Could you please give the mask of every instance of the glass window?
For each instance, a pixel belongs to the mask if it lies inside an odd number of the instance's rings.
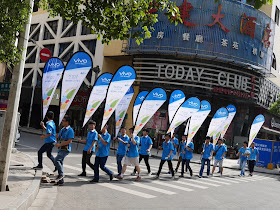
[[[74,47],[73,45],[61,59],[63,62],[68,62],[72,55],[73,55]]]
[[[26,60],[26,63],[35,63],[36,58],[36,54],[37,50],[35,50],[31,56]],[[29,46],[27,49],[27,57],[30,53],[34,48],[34,46]]]
[[[94,55],[95,54],[96,44],[96,39],[92,40],[86,40],[81,42],[89,49],[89,51]]]
[[[72,42],[67,42],[65,43],[60,43],[59,51],[59,55],[58,53],[59,57],[64,51],[71,43]]]
[[[58,22],[58,20],[53,20],[55,21],[51,21],[47,22],[47,23],[53,31],[56,35],[57,34]]]
[[[50,32],[49,31],[47,27],[45,25],[44,32],[44,40],[54,39],[54,38]]]
[[[30,27],[30,31],[29,35],[33,32],[38,25],[39,24],[32,24]]]
[[[275,21],[277,24],[278,26],[279,24],[279,9],[276,5],[275,14]]]

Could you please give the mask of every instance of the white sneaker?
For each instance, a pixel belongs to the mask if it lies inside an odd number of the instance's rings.
[[[209,178],[211,176],[207,175],[206,177]]]
[[[220,177],[223,177],[222,173],[221,175],[220,173]]]
[[[202,176],[198,175],[199,178],[202,178]]]
[[[171,179],[174,180],[175,178],[175,176],[172,176]]]
[[[136,174],[137,173],[133,172],[132,171],[131,176],[135,176]]]
[[[147,172],[147,174],[149,177],[152,173],[153,172]]]

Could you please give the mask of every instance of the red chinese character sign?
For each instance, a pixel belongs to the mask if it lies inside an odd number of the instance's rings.
[[[213,23],[209,24],[206,24],[210,27],[214,26],[217,22],[219,24],[222,30],[226,32],[231,32],[222,24],[221,19],[224,18],[225,14],[221,14],[222,5],[220,4],[218,8],[218,13],[216,14],[212,14],[212,19],[214,19]]]
[[[187,1],[188,0],[183,0],[185,1],[181,4],[182,5],[178,7],[180,11],[180,16],[185,26],[194,26],[196,25],[186,20],[186,18],[189,18],[190,16],[189,12],[191,11],[189,10],[193,9],[193,7],[190,2],[189,4]]]
[[[257,19],[256,17],[247,17],[245,13],[244,12],[241,18],[241,22],[240,29],[241,34],[245,34],[251,36],[249,37],[254,38],[255,34],[255,27]]]
[[[270,43],[269,39],[271,36],[271,31],[270,26],[268,23],[267,26],[265,30],[264,31],[264,35],[262,41],[262,42],[266,48],[269,48],[270,47]]]

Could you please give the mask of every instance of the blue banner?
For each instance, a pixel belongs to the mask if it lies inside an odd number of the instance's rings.
[[[255,147],[258,149],[259,153],[259,162],[256,162],[256,165],[262,167],[267,167],[267,164],[270,163],[271,159],[272,149],[273,141],[269,141],[257,139],[254,140],[255,144]]]
[[[176,112],[181,105],[185,100],[185,94],[180,90],[174,90],[171,94],[169,101],[168,110],[169,119],[169,123],[171,123],[174,116]]]
[[[149,92],[147,91],[143,91],[139,93],[136,98],[134,103],[133,110],[133,125],[135,125],[137,116],[141,105],[145,98]]]

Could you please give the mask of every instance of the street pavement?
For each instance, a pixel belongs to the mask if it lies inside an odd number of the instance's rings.
[[[57,187],[50,184],[41,184],[41,190],[57,188],[57,192],[54,194],[55,198],[51,198],[51,192],[47,195],[50,200],[54,200],[52,209],[66,208],[69,209],[161,209],[186,209],[186,208],[199,209],[280,209],[279,192],[280,184],[278,175],[259,173],[255,173],[253,177],[238,177],[240,170],[228,169],[224,169],[224,176],[220,177],[216,172],[213,177],[207,178],[198,178],[197,175],[200,169],[200,164],[191,163],[194,175],[191,179],[187,172],[184,178],[179,178],[179,172],[176,176],[175,180],[171,180],[171,175],[167,174],[168,170],[167,162],[164,166],[159,180],[154,179],[154,175],[148,176],[144,161],[140,164],[142,180],[139,182],[135,182],[135,176],[129,176],[133,169],[132,167],[128,167],[123,181],[115,179],[110,182],[108,176],[100,170],[100,182],[93,184],[89,183],[94,173],[90,168],[87,168],[87,177],[78,177],[77,175],[81,173],[81,161],[83,145],[74,143],[73,142],[71,154],[66,157],[64,163],[64,169],[66,177],[64,186]],[[37,158],[37,151],[44,142],[39,137],[39,135],[21,133],[21,139],[18,145],[16,146],[19,151],[25,152],[34,158]],[[110,155],[106,166],[115,173],[117,173],[117,168],[114,151],[110,151]],[[157,172],[160,159],[156,158],[150,158],[150,164],[153,173]],[[43,163],[51,169],[55,169],[50,160],[44,155]],[[173,167],[177,165],[177,161],[173,161]],[[94,154],[91,161],[94,163]],[[56,152],[54,148],[54,156]]]

